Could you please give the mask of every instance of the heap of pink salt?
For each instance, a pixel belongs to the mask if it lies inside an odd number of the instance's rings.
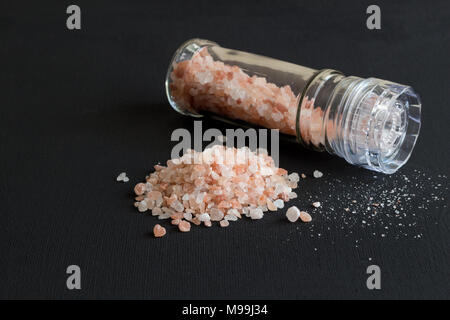
[[[237,66],[229,66],[220,61],[214,61],[207,49],[203,48],[190,59],[174,64],[172,73],[170,86],[172,98],[180,107],[201,113],[202,110],[219,114],[234,119],[238,119],[273,129],[280,129],[281,132],[292,135],[296,134],[295,122],[298,103],[298,97],[293,92],[289,85],[279,87],[273,83],[268,83],[265,77],[250,76]]]
[[[135,205],[140,212],[150,211],[161,219],[172,218],[172,224],[177,225],[180,230],[185,232],[190,230],[190,224],[211,226],[212,221],[218,221],[222,227],[227,226],[230,221],[236,221],[244,215],[253,219],[261,219],[266,211],[284,207],[284,202],[297,197],[296,193],[292,191],[298,185],[299,177],[295,172],[289,175],[286,170],[276,167],[272,158],[264,152],[254,153],[245,147],[240,149],[215,146],[200,152],[189,150],[180,158],[168,160],[167,166],[155,165],[155,171],[146,177],[146,183],[140,183],[135,186],[136,200]]]

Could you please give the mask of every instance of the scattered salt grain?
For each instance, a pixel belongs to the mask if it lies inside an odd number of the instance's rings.
[[[287,210],[286,215],[287,219],[291,222],[296,222],[300,216],[300,211],[296,206],[292,206]]]
[[[125,172],[120,173],[117,177],[116,180],[116,181],[120,182],[120,181],[124,182],[128,182],[129,180],[129,178],[127,177]]]
[[[310,222],[312,221],[312,217],[306,212],[305,211],[301,211],[300,213],[300,217],[301,221],[305,222],[308,223],[306,222]]]
[[[323,173],[321,171],[315,170],[313,173],[314,178],[319,178],[323,177]]]
[[[158,224],[156,224],[153,229],[154,236],[158,238],[159,237],[163,237],[166,233],[166,229],[160,225]]]
[[[317,208],[321,206],[321,203],[319,202],[313,202],[312,205],[313,207]]]

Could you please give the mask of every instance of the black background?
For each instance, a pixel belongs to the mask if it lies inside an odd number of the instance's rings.
[[[153,165],[168,159],[174,142],[169,141],[171,132],[178,127],[193,128],[193,120],[171,111],[163,89],[165,73],[174,50],[185,40],[195,37],[213,40],[226,47],[262,54],[316,68],[335,68],[349,75],[372,76],[412,85],[421,95],[423,103],[422,130],[415,150],[409,162],[398,174],[413,175],[416,168],[430,175],[449,174],[449,53],[450,7],[447,1],[375,1],[382,9],[382,30],[369,31],[366,27],[368,1],[42,1],[1,1],[0,6],[0,298],[59,298],[244,299],[353,298],[450,298],[450,231],[447,207],[430,208],[426,219],[419,220],[424,236],[420,240],[407,237],[398,239],[367,238],[356,247],[354,239],[363,238],[366,230],[355,227],[351,237],[345,236],[341,228],[319,217],[328,213],[324,208],[315,224],[328,229],[321,238],[310,237],[307,230],[299,232],[279,213],[268,215],[260,222],[242,221],[224,229],[195,227],[186,235],[151,216],[137,214],[132,205],[132,187],[150,172]],[[311,173],[315,168],[325,172],[327,177],[340,177],[344,186],[348,176],[369,179],[374,173],[347,164],[342,160],[329,155],[306,151],[296,145],[284,143],[280,151],[281,166],[291,171]],[[366,287],[366,267],[377,263],[382,269],[382,291],[369,291]],[[71,31],[66,28],[66,7],[73,3],[82,7],[82,30]],[[82,271],[82,290],[68,291],[65,286],[67,265],[78,264]],[[164,239],[154,239],[150,232],[157,221],[169,229]],[[311,194],[321,183],[317,180],[306,180],[300,188]],[[126,184],[115,183],[115,176],[124,170],[132,180]],[[212,121],[204,121],[204,127],[227,127]],[[293,204],[306,205],[301,193]]]

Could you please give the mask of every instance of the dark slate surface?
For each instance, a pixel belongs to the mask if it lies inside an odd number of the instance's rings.
[[[68,31],[65,26],[67,2],[2,1],[0,5],[0,93],[0,298],[187,298],[256,298],[292,299],[301,298],[450,298],[450,237],[446,178],[438,180],[438,175],[449,174],[449,94],[448,89],[450,8],[447,1],[376,2],[382,9],[382,30],[370,31],[365,27],[367,1],[330,2],[326,1],[165,1],[157,3],[146,1],[78,1],[82,11],[82,31]],[[332,67],[351,75],[372,76],[412,85],[421,94],[423,102],[423,127],[416,149],[409,163],[397,174],[374,182],[374,173],[348,165],[342,160],[328,155],[305,151],[293,144],[282,143],[281,166],[288,170],[309,173],[318,168],[326,174],[321,180],[306,179],[302,184],[300,197],[292,203],[305,207],[316,193],[328,205],[314,213],[314,227],[287,223],[282,213],[273,214],[258,222],[244,221],[225,229],[196,227],[187,235],[170,228],[164,239],[153,239],[150,232],[157,221],[153,216],[137,214],[132,206],[131,187],[145,176],[156,162],[166,160],[174,143],[169,141],[171,132],[180,126],[192,129],[193,121],[171,110],[165,98],[163,82],[170,57],[180,43],[192,37],[211,39],[225,46],[271,56],[316,68]],[[404,175],[419,183],[420,193],[408,202],[404,221],[415,225],[408,229],[394,228],[383,238],[384,225],[373,221],[370,232],[360,221],[351,227],[331,207],[341,211],[348,203],[334,194],[368,194],[365,190],[352,184],[363,182],[379,192],[401,186]],[[378,264],[382,271],[382,291],[369,291],[366,287],[366,268],[371,264]],[[82,290],[66,290],[66,266],[78,264],[82,271]],[[129,184],[117,184],[114,179],[120,171],[126,171],[131,179]],[[418,207],[437,192],[445,199],[429,203],[424,210]],[[400,222],[396,219],[386,220],[391,208],[380,212],[380,221]],[[205,120],[204,126],[226,128],[223,124]],[[425,175],[423,179],[416,176],[419,171]]]

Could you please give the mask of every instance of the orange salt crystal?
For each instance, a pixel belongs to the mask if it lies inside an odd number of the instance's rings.
[[[306,212],[305,211],[301,211],[300,213],[300,217],[301,221],[302,221],[307,223],[312,221],[312,217]]]
[[[179,224],[181,221],[181,219],[173,219],[171,222],[172,225],[179,225]]]
[[[144,194],[145,190],[145,184],[143,183],[139,183],[134,187],[134,191],[137,196],[141,196],[140,195]]]
[[[156,224],[153,229],[154,236],[157,237],[163,237],[166,233],[166,229],[160,225],[158,224]]]
[[[189,232],[191,228],[191,226],[189,222],[183,220],[179,222],[178,227],[181,232]]]

